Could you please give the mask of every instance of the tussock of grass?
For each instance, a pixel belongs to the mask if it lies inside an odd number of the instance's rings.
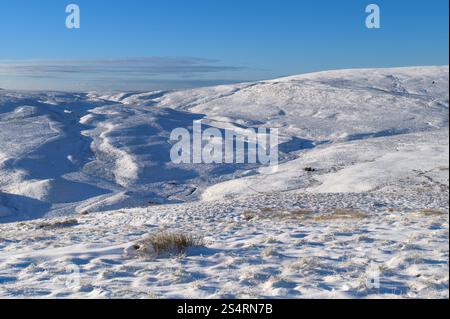
[[[256,218],[257,216],[254,212],[250,211],[246,211],[242,214],[242,218],[246,221],[250,221]]]
[[[246,211],[242,214],[242,218],[246,221],[252,221],[256,219],[269,219],[273,220],[296,221],[306,222],[309,221],[321,221],[344,220],[358,220],[367,218],[368,216],[364,213],[349,209],[345,209],[339,208],[332,211],[332,213],[322,214],[316,214],[313,210],[304,208],[292,209],[293,210],[278,211],[272,208],[263,208],[258,211]]]
[[[301,258],[295,262],[289,265],[289,269],[290,268],[295,271],[310,271],[319,269],[325,267],[321,262],[319,257],[305,257]]]
[[[262,252],[262,256],[267,257],[275,256],[279,254],[278,253],[276,247],[270,246],[271,247],[266,247]]]
[[[176,232],[164,231],[149,235],[147,238],[136,244],[132,247],[139,253],[145,255],[155,257],[167,254],[178,254],[185,253],[189,247],[194,247],[203,246],[204,243],[202,239],[188,234]]]
[[[308,209],[297,209],[295,210],[289,211],[289,213],[295,216],[300,216],[304,217],[305,216],[310,215],[314,212],[312,210]]]
[[[51,223],[42,223],[37,226],[40,229],[49,229],[62,228],[76,226],[79,224],[77,219],[68,219],[66,220],[53,222]]]
[[[424,209],[419,212],[419,213],[425,216],[442,216],[447,213],[446,212],[442,210],[436,209]]]
[[[356,211],[348,209],[335,209],[333,213],[331,214],[321,215],[313,217],[315,221],[323,221],[342,220],[354,220],[363,219],[367,218],[367,215],[363,213]]]

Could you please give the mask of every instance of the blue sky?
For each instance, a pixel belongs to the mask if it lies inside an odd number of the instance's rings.
[[[26,89],[84,90],[146,90],[190,87],[269,78],[321,70],[345,68],[428,65],[448,65],[449,48],[448,37],[449,9],[447,0],[341,0],[91,0],[0,0],[0,87]],[[65,26],[65,7],[70,3],[79,4],[81,11],[81,30],[68,30]],[[381,7],[381,29],[375,30],[365,28],[365,6],[374,2]]]

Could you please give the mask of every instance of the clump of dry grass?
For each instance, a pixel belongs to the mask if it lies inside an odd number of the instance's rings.
[[[181,254],[187,251],[188,248],[202,246],[204,245],[203,239],[189,234],[177,232],[162,231],[150,235],[146,238],[133,246],[133,249],[140,254],[155,257],[167,254]]]
[[[252,221],[256,219],[266,219],[286,221],[298,221],[302,222],[313,221],[321,221],[344,220],[356,220],[368,218],[367,214],[357,211],[349,209],[344,209],[340,208],[334,209],[331,213],[323,214],[316,214],[314,210],[304,208],[300,208],[288,210],[277,210],[273,208],[262,208],[257,211],[246,211],[242,214],[242,218],[246,221]]]
[[[278,254],[277,251],[276,247],[270,246],[271,247],[266,247],[262,252],[262,256],[267,257],[274,256]]]
[[[326,214],[313,217],[315,221],[323,221],[342,220],[349,220],[364,219],[368,216],[364,213],[348,209],[344,209],[338,208],[340,209],[335,209],[333,213],[331,214]]]
[[[49,229],[62,228],[76,226],[79,224],[77,219],[68,219],[67,220],[59,221],[48,223],[42,223],[38,224],[37,228],[42,229]]]
[[[420,211],[419,212],[419,213],[425,216],[430,216],[428,217],[435,216],[442,216],[446,214],[446,212],[442,210],[436,209],[424,209]]]
[[[313,210],[309,209],[296,209],[288,212],[290,213],[290,214],[297,217],[303,217],[311,215],[313,212]]]
[[[246,221],[250,221],[256,218],[257,216],[254,212],[250,211],[244,211],[242,215],[242,218]]]

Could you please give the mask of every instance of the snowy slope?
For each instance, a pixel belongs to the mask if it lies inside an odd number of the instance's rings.
[[[241,166],[218,168],[213,165],[187,165],[183,167],[171,163],[169,137],[172,129],[179,127],[191,127],[193,121],[203,117],[198,115],[177,110],[124,105],[97,99],[92,100],[85,95],[73,96],[57,93],[39,93],[29,94],[5,91],[2,97],[2,106],[0,116],[0,126],[2,134],[0,141],[0,183],[3,206],[8,206],[12,216],[7,221],[40,217],[49,213],[53,215],[68,214],[83,210],[100,211],[125,207],[145,206],[151,203],[179,202],[194,198],[198,188],[219,181],[228,175],[232,176]]]
[[[331,71],[286,78],[270,81],[224,88],[200,89],[208,98],[202,98],[192,101],[188,98],[202,93],[178,92],[164,95],[156,100],[160,106],[182,108],[196,113],[205,114],[210,118],[228,118],[242,124],[262,124],[271,127],[279,127],[286,134],[300,137],[319,143],[340,140],[351,140],[436,129],[448,127],[448,67],[432,67],[428,68],[406,68],[394,69]],[[134,103],[134,95],[124,101]]]
[[[302,75],[266,81],[180,91],[130,92],[116,94],[0,91],[0,296],[17,297],[331,297],[448,297],[448,250],[449,122],[449,67],[444,66],[389,69],[341,70]],[[179,127],[191,129],[192,122],[199,119],[213,128],[238,130],[261,127],[278,128],[280,132],[280,164],[277,170],[257,165],[176,165],[170,162],[170,131]],[[203,235],[206,242],[204,248],[192,249],[186,256],[144,260],[126,254],[135,242],[158,229],[166,229]],[[366,286],[367,269],[373,263],[382,276],[381,288],[374,291]],[[67,286],[71,266],[82,272],[81,280]],[[46,229],[38,225],[66,221],[67,227]],[[337,208],[348,212],[344,216],[332,214]]]
[[[201,196],[205,200],[217,200],[244,194],[251,195],[260,193],[294,191],[300,189],[304,192],[317,193],[349,193],[405,191],[412,189],[427,191],[445,191],[448,186],[448,165],[449,153],[448,130],[440,130],[435,132],[421,133],[414,133],[357,141],[333,144],[320,145],[314,149],[301,152],[298,159],[281,164],[276,172],[271,172],[271,168],[261,168],[260,174],[217,184],[206,189]],[[308,167],[313,167],[316,172],[310,173],[302,169]]]
[[[361,170],[359,165],[396,151],[398,143],[408,143],[408,139],[425,139],[425,147],[442,147],[448,144],[448,67],[393,69],[332,71],[292,77],[269,81],[172,92],[124,93],[115,95],[12,92],[2,90],[0,117],[0,190],[8,195],[1,195],[13,217],[9,220],[34,218],[48,214],[59,215],[83,210],[98,211],[146,205],[150,203],[167,203],[208,198],[226,195],[225,188],[232,186],[236,195],[248,186],[247,180],[236,180],[239,176],[255,175],[257,167],[248,165],[196,165],[174,166],[169,159],[170,145],[168,141],[171,130],[178,127],[190,128],[193,120],[205,118],[204,123],[216,127],[236,130],[249,127],[275,127],[280,129],[282,161],[290,161],[280,167],[289,174],[280,173],[270,176],[271,183],[260,183],[262,175],[255,177],[263,190],[308,189],[313,185],[315,191],[340,191],[331,178],[340,178],[353,165]],[[428,169],[422,165],[405,167],[400,161],[397,169],[384,176],[392,182],[397,178],[402,180],[415,169]],[[326,171],[329,182],[324,180],[325,176],[304,177],[300,170],[308,164],[318,166],[323,170],[344,170],[333,175]],[[354,184],[351,188],[340,186],[343,191],[360,189],[365,191],[385,185],[388,181],[379,180],[371,186],[360,186],[354,177],[349,183]],[[350,154],[337,166],[332,163],[345,145],[350,149],[361,149]],[[406,161],[417,152],[409,148],[400,160]],[[449,154],[443,148],[435,162],[443,162]],[[373,143],[366,141],[386,137],[387,142]],[[424,156],[434,157],[433,153],[422,149]],[[232,180],[222,187],[217,183]],[[426,163],[429,159],[422,157],[421,163]],[[430,136],[427,132],[442,132]],[[321,162],[328,161],[327,165],[317,165]],[[2,215],[6,215],[6,209],[2,208]]]
[[[244,194],[301,189],[305,191],[324,192],[369,191],[387,187],[393,184],[397,187],[412,178],[415,185],[426,181],[428,173],[437,171],[437,184],[448,185],[446,162],[448,158],[448,86],[449,80],[448,67],[417,67],[417,68],[341,70],[302,75],[262,82],[152,94],[132,94],[124,96],[102,96],[108,100],[118,100],[127,105],[148,105],[181,109],[206,116],[206,122],[221,128],[257,127],[261,126],[279,128],[285,140],[290,141],[280,148],[296,155],[297,159],[281,165],[280,170],[275,173],[263,168],[258,175],[214,185],[203,192],[202,199],[209,200]],[[305,167],[315,167],[318,171],[313,177],[301,170]]]

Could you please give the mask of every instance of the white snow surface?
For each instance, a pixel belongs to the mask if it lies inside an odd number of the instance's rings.
[[[449,263],[448,195],[449,177],[449,66],[407,68],[342,70],[308,74],[266,81],[179,91],[131,92],[113,94],[11,91],[0,90],[0,297],[24,297],[153,298],[448,298]],[[170,132],[177,127],[190,128],[193,121],[200,119],[208,126],[237,130],[261,127],[278,128],[280,133],[280,164],[278,169],[252,164],[191,164],[175,165],[170,160]],[[154,258],[130,253],[137,242],[161,229],[203,237],[203,246],[189,249],[186,253]],[[368,284],[372,273],[377,273],[380,285],[375,289]]]

